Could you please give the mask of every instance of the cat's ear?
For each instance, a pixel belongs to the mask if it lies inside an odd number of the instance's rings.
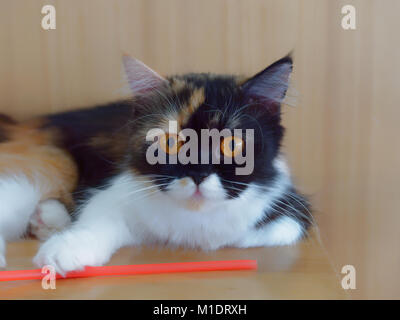
[[[129,85],[133,95],[142,94],[147,92],[153,89],[159,88],[167,84],[167,80],[140,61],[131,57],[127,55],[123,55],[123,64],[127,77]]]
[[[280,105],[285,97],[289,84],[289,79],[292,71],[293,65],[292,57],[289,55],[274,63],[254,76],[244,82],[241,86],[243,90],[245,98],[248,102],[258,102],[264,105],[273,112],[279,111]]]

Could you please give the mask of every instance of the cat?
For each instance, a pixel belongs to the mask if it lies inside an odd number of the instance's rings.
[[[5,252],[5,241],[15,240],[27,233],[29,225],[29,233],[43,240],[54,232],[62,229],[72,221],[68,211],[73,209],[73,203],[72,192],[76,187],[78,180],[78,172],[75,162],[69,153],[55,145],[56,134],[50,130],[40,130],[42,121],[36,120],[18,123],[8,117],[0,116],[0,268],[6,267]]]
[[[7,216],[24,219],[14,237],[19,236],[28,224],[36,224],[36,229],[49,229],[42,238],[49,237],[40,247],[33,261],[38,266],[51,265],[62,275],[69,271],[106,264],[114,252],[123,246],[153,244],[208,250],[230,247],[242,248],[293,244],[307,235],[307,231],[313,223],[309,202],[294,187],[284,155],[279,150],[285,130],[281,124],[281,105],[286,93],[293,66],[291,55],[284,57],[249,79],[240,76],[190,73],[165,78],[137,60],[124,55],[123,62],[133,98],[101,106],[44,116],[29,122],[35,124],[31,133],[46,137],[46,144],[64,156],[66,164],[56,168],[58,185],[52,177],[46,160],[54,156],[41,153],[42,160],[34,164],[30,164],[31,154],[24,155],[25,163],[15,164],[11,175],[0,175],[0,200],[7,204],[0,212],[0,239],[6,240],[11,237],[4,234]],[[147,157],[150,143],[147,139],[148,131],[162,127],[168,140],[178,133],[169,131],[169,121],[175,121],[180,129],[190,129],[198,133],[204,129],[253,130],[253,140],[242,139],[244,145],[252,143],[254,155],[252,173],[237,175],[236,170],[240,165],[234,160],[230,163],[159,163],[151,164]],[[66,217],[68,202],[62,194],[73,194],[75,205],[72,225]],[[33,169],[41,167],[47,181],[33,180],[26,173],[25,166]],[[49,200],[54,210],[53,223],[59,226],[55,233],[43,215],[49,210]],[[0,146],[0,156],[9,152],[1,150],[2,144],[7,144],[8,126],[0,126],[4,136]],[[216,149],[206,151],[225,153],[223,143]],[[44,182],[52,192],[42,192]],[[27,199],[31,191],[33,199]],[[66,187],[57,190],[57,185]]]

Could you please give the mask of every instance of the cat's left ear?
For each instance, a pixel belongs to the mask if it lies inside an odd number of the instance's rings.
[[[247,80],[241,85],[245,98],[249,102],[257,102],[264,105],[273,112],[279,111],[280,105],[285,97],[289,84],[289,80],[293,67],[293,62],[292,57],[289,55],[274,63],[251,78]]]
[[[130,88],[133,94],[134,95],[146,93],[154,89],[158,89],[167,84],[167,80],[150,68],[140,61],[131,57],[127,55],[123,55],[123,65],[126,73]]]

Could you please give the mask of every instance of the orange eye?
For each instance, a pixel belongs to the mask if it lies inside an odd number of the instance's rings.
[[[178,140],[178,135],[174,134],[165,134],[160,136],[159,141],[160,141],[160,145],[164,152],[168,154],[173,155],[177,154],[180,148],[183,144],[185,142]]]
[[[234,157],[240,153],[241,153],[244,147],[244,141],[240,138],[233,136],[229,136],[231,137],[225,137],[221,143],[221,150],[224,155],[228,157]]]

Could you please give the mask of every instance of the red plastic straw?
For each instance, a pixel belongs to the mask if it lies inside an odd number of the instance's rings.
[[[228,261],[210,261],[194,262],[172,263],[151,264],[133,265],[110,266],[92,267],[87,267],[82,271],[75,271],[67,273],[65,278],[77,278],[101,276],[131,275],[146,274],[174,273],[183,272],[219,271],[236,270],[253,270],[257,269],[257,260],[230,260]],[[33,270],[26,270],[4,271],[0,272],[0,281],[8,281],[25,280],[42,279],[46,274],[42,273],[40,269],[35,269]],[[64,277],[58,274],[56,276],[57,279],[63,279]]]

